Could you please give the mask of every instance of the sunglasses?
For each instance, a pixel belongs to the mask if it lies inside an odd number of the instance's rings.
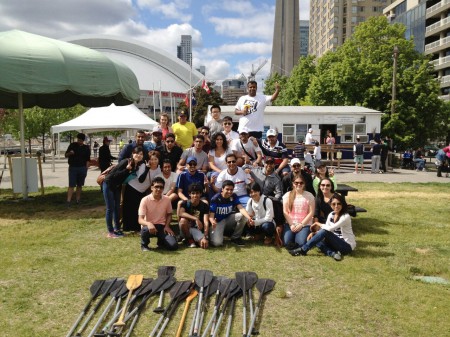
[[[331,203],[331,206],[335,207],[336,206],[341,206],[342,204],[338,202],[334,202],[336,203]]]
[[[189,163],[188,162],[188,166],[197,166],[197,163],[193,162]]]
[[[174,143],[174,141],[172,140],[166,140],[166,143]]]
[[[266,164],[271,165],[275,164],[274,163],[274,161],[266,161]]]
[[[300,185],[304,185],[304,182],[294,182],[294,185],[297,185],[295,186]]]
[[[296,168],[297,168],[301,166],[300,164],[295,164],[291,167]]]
[[[331,187],[331,184],[320,184],[321,187]]]
[[[222,124],[226,125],[232,125],[232,123],[230,122],[227,122]]]
[[[235,164],[236,162],[236,160],[231,160],[233,161],[227,161],[227,164]]]
[[[210,132],[202,131],[201,134],[208,135],[209,133]]]
[[[154,185],[153,188],[156,189],[161,189],[159,190],[164,189],[164,186],[158,185]]]

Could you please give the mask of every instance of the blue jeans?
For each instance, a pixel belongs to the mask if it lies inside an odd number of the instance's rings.
[[[119,216],[120,208],[120,198],[121,190],[111,190],[104,181],[102,187],[103,195],[105,200],[106,208],[106,216],[105,214],[107,228],[109,232],[113,232],[115,230],[120,230],[120,220]],[[113,228],[113,219],[115,225]]]
[[[344,255],[351,253],[352,249],[350,245],[332,232],[328,231],[324,229],[321,229],[314,235],[312,239],[302,246],[302,250],[309,251],[312,247],[317,246],[324,254],[328,256],[332,256],[338,251]]]
[[[269,237],[273,237],[275,232],[275,226],[273,222],[265,222],[259,226],[251,227],[249,227],[249,232],[253,234],[264,234],[264,236]]]
[[[412,160],[415,162],[417,169],[422,170],[424,169],[425,165],[425,160],[420,158],[416,158]]]
[[[304,226],[300,231],[296,233],[292,232],[289,226],[290,225],[286,223],[284,226],[283,237],[284,244],[285,246],[290,243],[294,243],[295,242],[300,247],[304,245],[310,232],[310,226]]]
[[[156,235],[152,235],[149,231],[147,226],[141,226],[141,247],[148,247],[150,240],[150,236],[157,236],[157,246],[162,248],[166,248],[168,250],[173,251],[178,249],[178,245],[177,241],[175,237],[165,233],[164,230],[165,225],[159,224],[154,224],[156,231]]]

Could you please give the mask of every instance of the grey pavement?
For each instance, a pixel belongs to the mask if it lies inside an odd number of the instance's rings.
[[[365,171],[364,174],[354,174],[350,166],[336,170],[336,179],[338,183],[367,182],[402,183],[400,182],[423,183],[433,182],[442,183],[450,183],[450,178],[441,177],[437,177],[435,172],[417,172],[412,170],[396,169],[385,174],[371,174],[370,171]],[[46,163],[42,163],[42,168],[44,180],[44,187],[48,187],[52,186],[59,187],[67,187],[68,179],[68,167],[66,158],[55,159],[54,170],[51,158],[47,157]],[[97,186],[96,180],[101,171],[96,167],[91,167],[88,171],[85,186]],[[0,187],[2,189],[12,188],[10,177],[9,169],[7,166],[4,172]],[[3,156],[0,163],[2,170],[4,166]],[[430,162],[427,166],[433,165]]]

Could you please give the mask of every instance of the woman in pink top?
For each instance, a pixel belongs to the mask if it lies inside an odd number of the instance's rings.
[[[282,199],[283,203],[283,211],[286,221],[283,235],[285,247],[289,250],[300,247],[306,243],[308,235],[309,235],[315,209],[315,197],[309,192],[305,191],[305,182],[302,176],[298,175],[293,180],[293,189],[285,194]]]
[[[161,113],[160,116],[160,126],[162,130],[162,140],[165,141],[166,137],[167,134],[173,132],[172,129],[169,124],[169,117],[167,113]]]

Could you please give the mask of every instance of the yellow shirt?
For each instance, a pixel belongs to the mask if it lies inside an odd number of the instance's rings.
[[[187,148],[191,147],[191,146],[193,142],[193,137],[197,135],[198,132],[196,127],[194,123],[190,122],[185,122],[187,123],[183,125],[179,123],[176,123],[172,125],[172,130],[176,137],[175,142],[176,140],[177,144],[181,146],[184,151]]]

